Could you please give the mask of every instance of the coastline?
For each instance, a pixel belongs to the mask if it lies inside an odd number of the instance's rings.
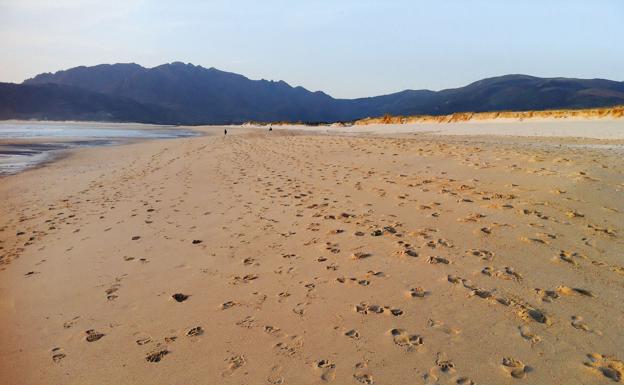
[[[102,127],[127,127],[148,129],[161,128],[172,128],[183,127],[178,125],[155,124],[132,122],[121,122],[99,121],[92,121],[88,120],[84,121],[78,120],[61,120],[19,119],[7,119],[5,120],[0,120],[0,124],[38,124],[61,125],[72,125],[79,126],[90,125]]]
[[[41,167],[54,161],[72,148],[120,145],[142,140],[165,139],[203,135],[199,131],[181,127],[106,123],[74,122],[20,121],[0,122],[0,177],[17,173],[36,167]]]

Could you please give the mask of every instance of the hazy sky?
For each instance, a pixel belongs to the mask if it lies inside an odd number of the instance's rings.
[[[407,1],[331,0],[179,1],[0,0],[0,81],[19,82],[38,73],[55,71],[81,65],[122,62],[134,62],[149,67],[167,62],[181,61],[243,74],[250,78],[281,80],[313,90],[322,90],[336,97],[372,96],[407,89],[438,89],[461,86],[481,78],[511,73],[524,73],[538,76],[595,77],[624,81],[624,0],[463,0]]]

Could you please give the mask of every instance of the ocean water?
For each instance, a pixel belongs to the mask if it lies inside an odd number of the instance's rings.
[[[0,122],[0,176],[14,174],[55,159],[65,150],[78,147],[101,146],[122,144],[138,140],[161,139],[167,139],[196,136],[201,134],[191,130],[178,128],[170,126],[159,126],[128,124],[82,123],[24,122]]]

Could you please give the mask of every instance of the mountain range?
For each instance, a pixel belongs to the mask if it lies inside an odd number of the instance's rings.
[[[459,112],[516,111],[602,107],[624,104],[624,82],[599,79],[542,78],[525,75],[508,75],[484,79],[463,87],[438,91],[422,90],[408,90],[387,95],[354,99],[336,99],[320,91],[312,92],[302,87],[293,87],[282,81],[252,80],[242,75],[190,64],[175,62],[148,69],[136,64],[105,64],[88,67],[83,66],[57,72],[40,74],[19,84],[0,82],[0,119],[90,120],[166,124],[218,124],[241,123],[248,121],[287,121],[320,122],[350,121],[358,119],[386,115],[441,115]]]

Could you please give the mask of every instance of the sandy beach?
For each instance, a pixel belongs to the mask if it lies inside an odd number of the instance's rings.
[[[344,128],[315,130],[230,127],[226,138],[221,127],[201,127],[206,136],[141,142],[118,146],[74,149],[65,157],[43,167],[0,178],[0,383],[5,384],[403,384],[606,384],[624,382],[624,241],[624,169],[622,120],[592,128],[581,122],[572,129],[594,135],[562,134],[557,122],[516,123],[541,135],[520,138],[516,124],[507,136],[494,136],[506,123],[478,123],[488,127],[466,132],[471,123],[443,124],[448,135],[432,134],[430,127],[408,131],[368,125],[353,133]]]
[[[607,140],[613,143],[624,144],[624,119],[582,119],[571,118],[558,120],[546,118],[525,120],[508,119],[471,120],[463,122],[444,123],[432,122],[423,122],[403,124],[382,124],[374,123],[362,125],[358,124],[345,126],[336,125],[322,126],[287,125],[275,127],[278,129],[284,129],[339,134],[371,134],[375,135],[406,134],[418,135],[422,134],[454,136],[514,136],[548,138],[566,138],[566,143],[572,138]]]

